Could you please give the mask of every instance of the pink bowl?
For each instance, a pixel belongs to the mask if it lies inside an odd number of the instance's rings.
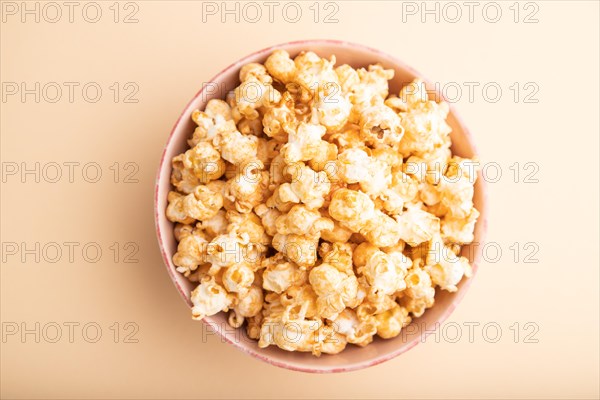
[[[323,57],[336,56],[337,65],[348,64],[356,68],[379,62],[385,67],[394,69],[396,73],[390,84],[390,93],[398,93],[401,87],[422,75],[402,62],[380,51],[360,45],[341,41],[327,40],[311,40],[286,43],[261,50],[245,57],[224,69],[199,91],[182,112],[169,137],[160,162],[155,189],[155,220],[159,244],[168,273],[185,302],[191,307],[190,293],[195,286],[175,270],[172,258],[178,247],[173,234],[173,224],[164,216],[167,205],[167,195],[170,189],[171,158],[187,149],[186,139],[191,136],[195,125],[190,117],[193,110],[202,109],[211,98],[222,98],[239,84],[238,73],[242,65],[252,62],[264,62],[270,53],[277,49],[285,49],[293,56],[304,50],[310,50]],[[379,364],[399,355],[413,347],[438,328],[456,307],[465,294],[473,279],[463,279],[455,293],[441,292],[436,294],[436,304],[420,318],[416,319],[396,338],[387,340],[375,339],[373,343],[363,348],[350,345],[339,355],[322,355],[319,359],[310,354],[284,351],[273,346],[263,349],[259,348],[256,341],[249,339],[245,334],[245,329],[234,329],[228,326],[224,313],[205,318],[206,328],[218,333],[223,339],[248,354],[274,365],[298,371],[318,373],[351,371]],[[452,106],[448,121],[453,130],[451,134],[453,153],[463,157],[472,157],[477,154],[471,135]],[[475,185],[474,204],[481,214],[475,228],[475,243],[482,243],[486,229],[486,190],[485,183],[480,174]],[[465,246],[462,253],[472,261],[474,273],[478,270],[479,253],[471,246]],[[432,94],[436,87],[427,82]],[[438,101],[444,97],[436,92]]]

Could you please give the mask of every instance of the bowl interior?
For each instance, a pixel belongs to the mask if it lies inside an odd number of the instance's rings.
[[[215,98],[225,98],[227,92],[239,85],[238,73],[241,66],[250,62],[264,62],[273,50],[283,48],[293,56],[304,50],[311,50],[323,57],[336,56],[337,65],[348,64],[356,68],[378,63],[395,70],[395,76],[390,83],[390,93],[398,93],[401,88],[417,77],[423,78],[416,71],[390,56],[373,49],[351,43],[332,41],[306,41],[283,44],[259,51],[229,66],[208,83],[202,83],[202,88],[188,105],[177,122],[169,139],[162,158],[156,183],[155,214],[159,243],[169,273],[184,300],[191,306],[190,293],[195,286],[176,271],[171,258],[178,248],[173,233],[173,224],[165,218],[167,195],[170,189],[171,158],[187,149],[187,140],[193,132],[195,125],[189,116],[194,109],[203,109],[208,100]],[[228,326],[224,312],[205,319],[208,329],[213,329],[227,341],[244,351],[267,362],[287,368],[309,372],[334,372],[358,369],[385,361],[409,349],[421,341],[422,336],[429,333],[448,317],[465,293],[473,278],[461,280],[456,293],[437,292],[435,305],[420,318],[416,319],[396,338],[387,340],[375,339],[373,343],[363,348],[350,345],[339,355],[322,355],[319,359],[310,354],[284,351],[272,346],[263,350],[257,346],[257,342],[246,337],[244,329],[234,329]],[[472,157],[477,154],[469,132],[451,107],[448,123],[452,128],[452,150],[457,156]],[[485,194],[484,182],[480,174],[475,185],[474,205],[482,213],[475,227],[475,243],[482,243],[486,223]],[[474,273],[477,269],[478,254],[471,246],[464,246],[463,253],[473,264]],[[428,87],[433,93],[435,88],[428,83]],[[437,101],[443,97],[437,92]]]

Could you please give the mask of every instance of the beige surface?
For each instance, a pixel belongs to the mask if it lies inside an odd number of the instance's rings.
[[[1,198],[2,239],[1,296],[1,394],[3,398],[262,398],[570,397],[595,398],[599,397],[598,222],[598,2],[538,2],[537,24],[514,23],[511,2],[498,2],[503,17],[495,25],[484,20],[479,6],[468,23],[468,9],[462,6],[463,19],[455,24],[412,16],[402,17],[402,2],[338,2],[337,24],[314,23],[311,2],[297,2],[303,13],[299,23],[287,23],[277,7],[270,24],[265,5],[261,23],[235,22],[231,14],[224,25],[217,14],[202,22],[202,2],[138,2],[137,24],[113,23],[112,2],[99,2],[103,17],[95,25],[82,19],[83,2],[74,10],[73,23],[68,23],[68,8],[62,6],[62,20],[49,24],[56,11],[40,5],[40,23],[31,14],[25,23],[2,1],[1,52],[2,95],[7,95],[18,84],[58,82],[64,91],[60,102],[50,103],[55,90],[49,85],[37,104],[32,94],[23,103],[17,94],[1,100],[1,156],[4,173],[15,165],[33,168],[40,162],[40,183],[31,175],[4,175]],[[499,182],[489,184],[491,205],[488,238],[503,250],[500,261],[483,263],[470,292],[439,334],[390,362],[363,371],[334,375],[311,375],[278,369],[249,358],[204,331],[201,323],[193,322],[164,270],[155,237],[152,213],[153,185],[161,149],[176,118],[200,85],[237,58],[274,43],[309,38],[331,38],[360,42],[398,56],[441,85],[456,81],[464,90],[457,107],[476,137],[482,161],[499,163],[503,174]],[[86,102],[79,89],[87,82],[98,82],[104,93],[97,103]],[[487,102],[479,88],[494,81],[504,90],[498,103]],[[510,86],[519,81],[522,97],[537,84],[536,103],[515,102]],[[96,184],[82,178],[82,165],[98,162],[103,176]],[[81,252],[83,245],[96,242],[103,254],[97,263],[87,262]],[[138,85],[137,103],[123,103],[127,81]],[[524,263],[528,241],[539,245],[538,263]],[[55,164],[77,162],[71,184],[68,166],[62,165],[62,179],[54,184]],[[538,164],[537,183],[525,183],[527,161]],[[138,165],[137,183],[124,183],[128,161]],[[140,247],[132,263],[124,263],[128,241]],[[22,262],[23,241],[29,249],[40,243],[40,261],[32,253]],[[39,344],[34,333],[8,335],[13,328],[34,330],[39,321]],[[71,104],[63,82],[79,82]],[[480,83],[471,102],[464,82]],[[119,102],[115,103],[110,85],[120,82]],[[95,337],[93,322],[103,330],[97,343],[87,343]],[[336,8],[322,4],[319,21]],[[52,242],[60,243],[62,258],[52,264],[56,249]],[[111,166],[118,161],[121,173],[116,184]],[[121,3],[120,20],[135,8]],[[116,263],[110,246],[116,241],[121,249]],[[520,162],[519,184],[514,182],[514,162]],[[70,261],[67,242],[79,242]],[[136,344],[124,337],[137,326]],[[494,344],[494,325],[502,329],[502,337]],[[510,245],[520,243],[517,263]],[[85,179],[94,179],[94,166],[88,167]],[[533,10],[522,5],[519,20]],[[52,344],[58,323],[63,335]],[[70,344],[68,324],[76,323]],[[469,323],[479,324],[469,339]],[[89,260],[95,256],[93,245],[87,247]],[[446,19],[454,17],[453,10],[446,8]],[[463,336],[453,341],[458,326]],[[115,344],[115,321],[120,334]],[[515,343],[516,322],[520,335]]]

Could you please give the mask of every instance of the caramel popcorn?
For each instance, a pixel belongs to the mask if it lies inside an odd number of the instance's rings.
[[[178,244],[177,252],[174,254],[173,261],[177,266],[177,271],[187,276],[201,265],[207,262],[207,248],[208,242],[200,233],[194,230],[188,234],[182,235]]]
[[[399,257],[393,257],[381,251],[375,250],[368,258],[364,267],[358,269],[367,279],[373,292],[390,295],[396,292],[404,290],[406,287],[404,280],[407,268],[412,264],[411,260],[402,255]]]
[[[227,311],[232,301],[233,296],[227,293],[227,291],[215,281],[214,277],[206,277],[194,290],[191,295],[191,299],[193,304],[192,313],[194,319],[201,319],[206,316],[213,315],[220,311]]]
[[[238,301],[234,309],[236,313],[241,317],[246,318],[253,317],[260,313],[262,309],[263,305],[263,291],[260,287],[256,286],[251,286],[246,293],[238,298]]]
[[[297,286],[301,285],[307,281],[307,277],[306,270],[302,270],[294,263],[286,260],[278,254],[262,265],[266,265],[263,271],[263,289],[274,292],[279,294],[287,290],[291,286]]]
[[[461,246],[472,242],[479,213],[472,201],[477,169],[474,161],[451,154],[447,104],[430,100],[424,82],[417,80],[391,95],[388,84],[395,72],[377,64],[358,69],[346,64],[337,66],[335,57],[325,59],[310,51],[292,57],[284,50],[275,50],[263,64],[251,63],[243,66],[239,73],[240,84],[224,100],[214,99],[190,116],[197,126],[188,141],[190,148],[172,159],[171,191],[168,195],[167,218],[174,223],[174,235],[178,245],[173,260],[177,270],[197,285],[191,294],[193,319],[198,319],[228,311],[228,323],[235,328],[245,327],[247,334],[262,347],[274,345],[284,350],[310,352],[315,355],[340,353],[348,344],[366,346],[377,337],[388,339],[398,336],[407,325],[434,306],[436,290],[455,291],[462,280],[473,275],[468,259],[459,255]]]
[[[246,294],[254,280],[254,273],[250,267],[245,263],[237,263],[228,267],[227,267],[222,277],[223,285],[229,293],[235,293]]]
[[[302,122],[295,131],[290,132],[287,143],[281,149],[281,153],[286,164],[290,164],[300,161],[307,161],[313,159],[318,155],[322,136],[327,132],[324,126],[316,124],[309,124]]]
[[[206,186],[198,185],[191,194],[187,195],[183,200],[183,210],[186,215],[196,220],[200,221],[214,217],[223,206],[223,200],[222,195]]]
[[[186,169],[191,170],[200,183],[205,183],[220,178],[225,172],[225,163],[220,154],[209,142],[201,142],[184,153],[183,164]]]

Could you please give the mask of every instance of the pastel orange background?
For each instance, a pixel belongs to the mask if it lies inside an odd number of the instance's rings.
[[[421,21],[421,2],[372,1],[296,2],[303,15],[297,23],[287,22],[281,12],[285,2],[275,9],[272,23],[262,2],[262,20],[251,24],[254,12],[240,3],[239,23],[229,14],[202,15],[209,2],[176,1],[96,2],[103,13],[97,23],[86,22],[81,13],[84,6],[93,20],[95,11],[81,1],[69,23],[68,9],[62,5],[62,18],[54,24],[55,11],[39,1],[40,22],[31,14],[21,21],[22,2],[1,2],[0,42],[2,97],[0,116],[2,166],[0,304],[2,326],[0,387],[3,398],[599,398],[598,152],[599,5],[596,1],[543,1],[519,3],[517,24],[513,2],[496,2],[503,14],[497,23],[486,22],[482,14],[486,1],[475,9],[472,24],[463,5],[461,20],[451,24],[455,12],[439,2],[440,22],[427,13]],[[279,369],[248,357],[205,331],[201,323],[192,321],[163,266],[155,235],[153,212],[154,181],[161,152],[171,128],[189,99],[220,70],[250,52],[281,42],[314,38],[331,38],[361,43],[397,56],[449,90],[457,86],[464,92],[455,105],[475,136],[482,162],[499,166],[503,177],[489,185],[490,215],[487,241],[503,251],[499,260],[491,248],[464,300],[438,334],[392,361],[365,370],[336,375],[312,375]],[[86,100],[80,89],[89,82],[103,90],[96,104]],[[31,89],[40,81],[40,102],[31,93],[20,99],[22,81]],[[32,169],[39,163],[39,184],[34,173],[21,175],[22,166]],[[53,184],[55,163],[61,166],[62,178]],[[53,104],[55,84],[62,87],[62,98]],[[503,90],[498,102],[491,102],[494,86]],[[34,249],[37,241],[39,261],[22,249]],[[64,163],[76,163],[72,181]],[[74,82],[73,103],[64,82]],[[96,162],[103,176],[93,184],[95,167]],[[98,247],[103,251],[98,262],[91,262]],[[538,23],[522,22],[532,12]],[[92,344],[96,326],[103,334]],[[122,23],[128,14],[138,23]],[[58,325],[62,336],[52,343]],[[471,100],[466,83],[475,87]],[[323,23],[328,14],[338,22]],[[497,326],[502,335],[493,343]],[[21,337],[22,327],[33,331]],[[75,248],[72,261],[67,246]],[[69,323],[75,331],[69,341]],[[37,2],[25,3],[32,10]]]

